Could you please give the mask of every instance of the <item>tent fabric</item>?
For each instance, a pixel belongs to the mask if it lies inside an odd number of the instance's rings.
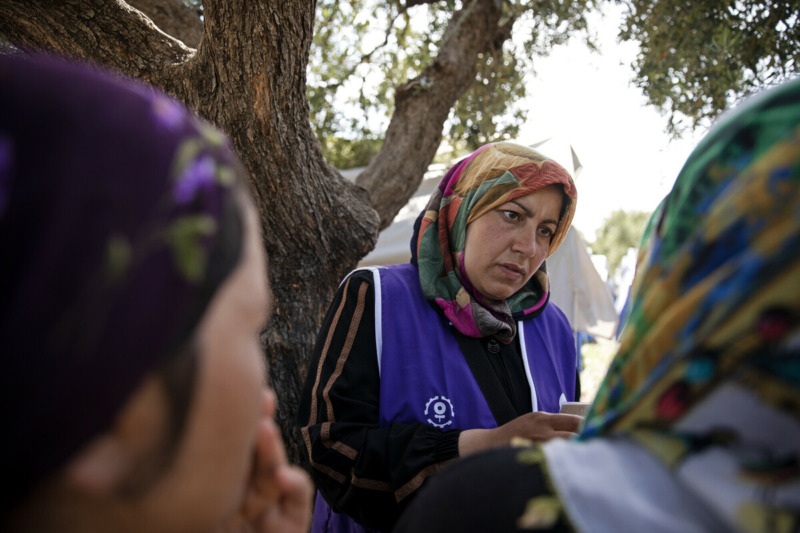
[[[618,315],[610,289],[601,278],[586,249],[586,244],[574,228],[570,228],[566,238],[559,249],[547,260],[547,268],[550,281],[551,300],[566,314],[574,331],[586,333],[593,336],[611,339],[615,338]]]

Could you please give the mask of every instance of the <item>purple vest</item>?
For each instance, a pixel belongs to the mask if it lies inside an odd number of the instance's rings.
[[[380,423],[383,428],[395,422],[406,423],[424,422],[445,430],[454,429],[493,428],[497,425],[454,335],[450,333],[451,326],[443,314],[434,309],[422,293],[416,268],[411,263],[371,268],[374,276],[375,300],[376,350],[380,375]],[[518,323],[518,332],[534,411],[559,412],[561,402],[574,400],[577,362],[573,333],[566,317],[553,303],[548,303],[539,316]],[[333,531],[338,532],[369,531],[330,509],[318,493],[311,532]]]
[[[380,306],[380,329],[376,333],[381,380],[380,389],[380,419],[383,427],[395,422],[410,423],[422,421],[443,429],[493,428],[497,425],[454,335],[450,331],[452,327],[442,313],[437,312],[423,296],[415,267],[408,263],[372,269],[380,278],[380,295],[376,289],[376,313]],[[559,412],[561,402],[574,400],[577,361],[573,334],[566,317],[554,304],[549,303],[537,318],[518,323],[518,331],[534,411]]]

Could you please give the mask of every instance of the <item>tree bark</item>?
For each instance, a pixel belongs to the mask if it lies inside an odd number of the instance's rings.
[[[82,0],[73,2],[23,1],[1,1],[0,6],[0,30],[19,48],[53,50],[69,56],[85,58],[142,79],[169,92],[228,133],[251,179],[252,190],[262,221],[274,302],[273,316],[262,336],[269,365],[269,377],[281,402],[278,417],[292,462],[301,462],[301,443],[295,427],[295,415],[308,359],[327,304],[342,277],[375,245],[378,219],[363,190],[345,181],[322,157],[308,119],[309,111],[305,93],[305,73],[313,28],[314,2],[256,2],[245,0],[205,3],[203,36],[199,49],[193,50],[159,30],[145,15],[122,2]]]
[[[248,172],[264,230],[264,244],[270,260],[269,275],[274,297],[273,317],[262,335],[272,383],[280,400],[278,417],[292,462],[304,463],[300,438],[295,428],[295,417],[308,360],[324,313],[339,281],[374,247],[379,224],[385,227],[417,188],[440,143],[442,127],[453,104],[475,78],[477,56],[497,39],[500,13],[497,0],[472,0],[455,16],[437,59],[417,78],[397,89],[395,111],[383,148],[359,180],[370,192],[347,182],[324,161],[311,128],[306,92],[306,70],[312,38],[315,1],[205,0],[202,36],[196,49],[187,47],[190,37],[173,38],[164,31],[178,31],[160,19],[158,27],[147,15],[121,0],[0,0],[0,30],[14,45],[25,50],[44,49],[92,61],[158,86],[228,133]],[[135,1],[154,17],[158,18],[156,0]]]
[[[149,17],[156,26],[166,33],[180,40],[187,46],[195,48],[199,45],[202,36],[203,24],[197,13],[187,6],[180,0],[129,0],[129,4]]]
[[[160,31],[144,14],[123,2],[96,0],[66,0],[62,2],[54,2],[46,0],[11,1],[1,0],[0,5],[0,31],[16,46],[25,49],[52,51],[74,58],[84,58],[161,87],[164,81],[176,75],[175,69],[191,59],[193,51],[182,43]]]

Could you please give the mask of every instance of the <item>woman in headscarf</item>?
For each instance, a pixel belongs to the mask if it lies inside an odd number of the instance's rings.
[[[577,429],[581,417],[557,413],[563,402],[576,400],[576,350],[571,328],[563,313],[549,301],[548,280],[544,261],[563,241],[575,212],[577,192],[566,169],[529,148],[509,143],[488,144],[448,170],[415,224],[411,263],[356,271],[342,283],[324,321],[310,365],[298,419],[318,490],[312,531],[363,531],[367,528],[388,530],[426,478],[452,460],[486,448],[508,444],[515,435],[537,440],[571,436]]]
[[[730,531],[757,533],[798,531],[800,527],[800,79],[766,91],[720,121],[689,157],[672,190],[651,219],[640,253],[629,319],[616,354],[577,439],[524,448],[507,448],[476,455],[439,474],[413,504],[396,531],[614,531],[683,532]]]
[[[303,472],[289,466],[274,419],[275,395],[267,388],[258,333],[269,313],[270,300],[258,225],[237,161],[226,138],[165,95],[139,83],[119,79],[88,66],[51,58],[0,56],[0,265],[0,416],[3,426],[0,455],[0,528],[4,531],[102,531],[193,532],[219,530],[307,531],[312,486]]]

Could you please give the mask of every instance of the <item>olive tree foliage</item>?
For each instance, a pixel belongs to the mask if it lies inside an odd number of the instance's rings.
[[[635,211],[615,210],[609,216],[605,218],[600,228],[596,231],[595,240],[589,245],[594,254],[605,255],[608,261],[609,277],[613,276],[627,252],[628,248],[638,248],[646,225],[651,215],[649,212]]]
[[[357,0],[346,2],[322,0],[317,3],[317,18],[309,68],[308,93],[313,128],[321,142],[327,160],[340,168],[366,165],[383,144],[383,133],[395,110],[396,91],[429,91],[435,79],[422,73],[438,54],[439,45],[459,22],[452,15],[469,2],[443,1],[399,1]],[[475,79],[456,101],[444,125],[444,139],[452,154],[471,151],[488,142],[515,137],[526,116],[518,104],[527,94],[523,78],[535,65],[535,59],[574,36],[587,36],[586,13],[597,6],[595,0],[515,1],[496,2],[501,8],[496,37],[477,55]]]
[[[392,110],[373,131],[382,143],[355,185],[348,182],[323,158],[322,143],[315,134],[319,118],[312,124],[308,95],[322,100],[337,87],[321,87],[335,78],[324,71],[310,71],[314,92],[307,85],[310,52],[319,53],[313,42],[317,4],[312,0],[206,0],[202,3],[175,0],[0,0],[0,34],[6,53],[52,52],[105,66],[121,76],[137,78],[167,92],[227,133],[245,168],[263,229],[263,242],[269,258],[269,275],[273,293],[273,315],[262,334],[270,380],[281,400],[277,416],[292,462],[302,462],[302,442],[294,424],[302,384],[319,326],[339,281],[373,248],[379,229],[386,226],[418,187],[442,140],[442,132],[458,101],[477,81],[490,57],[500,59],[516,25],[525,16],[539,17],[542,28],[554,28],[566,35],[569,27],[583,27],[583,9],[595,0],[523,2],[497,0],[385,2],[388,11],[400,19],[413,9],[432,9],[432,25],[423,38],[425,53],[415,62],[398,55],[394,75],[384,84]],[[335,10],[348,4],[361,8],[358,2],[332,2],[319,4]],[[330,28],[330,42],[346,39],[345,32]],[[347,56],[348,50],[337,46],[327,57]],[[354,63],[342,60],[342,68],[353,68],[361,59]]]
[[[627,7],[619,37],[641,45],[633,66],[635,83],[653,105],[668,116],[667,130],[676,136],[690,129],[707,126],[715,117],[752,92],[797,74],[800,49],[799,4],[793,0],[699,0],[614,0]],[[448,23],[456,2],[387,2],[375,0],[335,1],[319,1],[308,89],[312,124],[328,161],[340,168],[366,165],[383,144],[383,129],[393,111],[393,88],[414,77],[429,62]],[[558,2],[505,2],[504,9],[514,22],[515,36],[479,55],[477,79],[455,104],[444,129],[444,143],[452,149],[443,156],[470,151],[487,142],[515,137],[526,116],[519,104],[528,95],[523,80],[525,73],[535,68],[536,58],[585,29],[584,13],[595,3],[562,1]],[[417,90],[425,89],[425,80],[421,78]]]
[[[639,42],[640,50],[632,66],[635,71],[635,84],[642,89],[651,104],[663,110],[669,117],[668,130],[676,135],[690,128],[708,125],[714,118],[750,93],[800,74],[800,2],[792,0],[616,0],[627,8],[619,38]]]

